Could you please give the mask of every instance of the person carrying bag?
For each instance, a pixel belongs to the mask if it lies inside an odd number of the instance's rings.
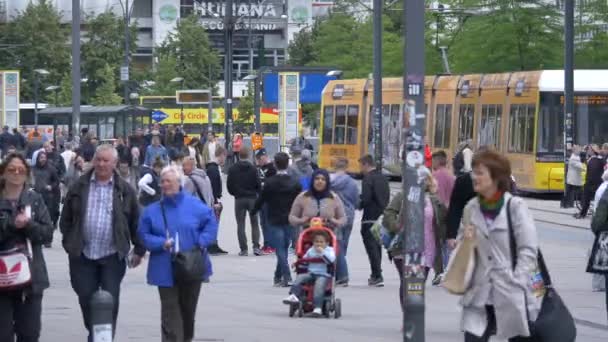
[[[595,235],[595,239],[593,244],[586,271],[595,275],[603,276],[605,279],[605,285],[604,290],[606,293],[606,310],[608,314],[608,228],[608,191],[604,191],[600,199],[596,205],[596,209],[591,224],[591,229]]]

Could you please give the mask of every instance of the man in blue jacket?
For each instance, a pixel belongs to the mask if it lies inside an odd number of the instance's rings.
[[[173,166],[163,168],[161,175],[161,187],[162,197],[160,201],[153,203],[145,208],[139,222],[138,233],[146,249],[150,251],[147,275],[148,284],[158,287],[161,304],[161,332],[163,341],[191,341],[194,336],[194,323],[197,305],[202,281],[209,278],[212,273],[211,263],[206,249],[217,240],[217,221],[212,209],[182,189],[179,169]],[[193,249],[200,249],[204,256],[206,265],[204,274],[200,274],[200,281],[184,283],[176,282],[173,276],[172,254]]]

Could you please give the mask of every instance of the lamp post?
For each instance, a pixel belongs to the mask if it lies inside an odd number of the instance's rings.
[[[129,88],[128,84],[129,78],[129,69],[130,33],[129,27],[132,7],[129,4],[129,0],[125,0],[124,6],[121,0],[120,3],[123,11],[125,30],[125,39],[124,46],[125,44],[124,59],[124,64],[121,68],[121,81],[124,82],[124,101],[127,106],[129,103]]]
[[[39,92],[40,82],[39,75],[42,76],[46,76],[50,73],[47,70],[43,69],[35,69],[34,72],[34,98],[35,104],[34,108],[35,120],[35,125],[38,125],[38,108]]]
[[[230,151],[233,118],[232,97],[233,88],[232,75],[233,66],[232,61],[233,37],[235,25],[235,21],[233,19],[233,0],[226,0],[226,4],[224,21],[225,33],[225,68],[224,72],[225,88],[225,146],[227,151]]]
[[[374,137],[374,150],[377,171],[382,171],[383,158],[382,154],[383,150],[382,145],[382,64],[382,34],[383,30],[382,23],[382,12],[384,5],[384,0],[374,0],[373,5],[373,81],[373,89],[374,95],[373,99],[374,113],[373,127]]]
[[[250,81],[254,83],[254,106],[253,104],[254,109],[255,127],[256,132],[261,133],[261,125],[260,102],[260,76],[251,74],[243,78],[243,80]]]
[[[564,194],[561,203],[563,208],[567,203],[566,197],[568,194],[566,193],[567,169],[567,164],[569,156],[568,152],[571,150],[573,142],[572,125],[574,110],[574,34],[574,0],[565,0],[564,4],[565,8],[565,25],[564,38],[565,42],[564,59],[564,118],[563,116],[564,124],[564,149]]]
[[[184,81],[185,81],[183,77],[176,77],[170,80],[171,83],[180,83],[182,89],[180,90],[185,90],[184,87]],[[181,104],[180,115],[181,125],[183,130],[184,118],[184,106],[185,105]]]
[[[50,92],[50,91],[54,91],[54,103],[55,107],[59,107],[58,100],[58,91],[60,88],[60,86],[54,85],[50,86],[49,86],[44,90]]]

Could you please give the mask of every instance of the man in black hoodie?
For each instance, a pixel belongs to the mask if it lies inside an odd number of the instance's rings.
[[[254,212],[258,212],[261,208],[265,207],[267,216],[268,228],[267,232],[274,237],[273,244],[276,251],[277,263],[274,275],[274,286],[288,287],[292,280],[288,263],[288,250],[294,231],[294,227],[290,226],[288,218],[291,207],[295,199],[302,190],[300,183],[288,174],[287,170],[289,163],[289,156],[283,152],[279,152],[274,157],[277,170],[277,174],[266,179],[260,196],[255,203]]]
[[[215,201],[213,207],[219,226],[221,212],[223,208],[221,201],[222,193],[222,181],[220,167],[224,165],[226,154],[226,150],[221,146],[219,146],[215,151],[216,162],[210,162],[206,164],[206,173],[210,180]],[[229,253],[220,248],[216,240],[213,244],[208,247],[209,254],[214,255],[226,254]]]
[[[227,188],[229,193],[235,197],[235,213],[237,224],[237,233],[239,242],[240,250],[239,256],[248,256],[247,238],[245,230],[245,218],[248,211],[249,213],[252,231],[252,237],[253,251],[255,255],[262,255],[259,242],[260,238],[260,230],[257,216],[253,211],[256,199],[258,194],[261,190],[261,186],[256,167],[251,163],[250,149],[244,145],[239,153],[240,160],[229,168],[227,180]]]
[[[606,162],[600,153],[597,145],[593,144],[593,145],[588,146],[589,159],[587,161],[587,168],[585,182],[583,189],[583,195],[581,208],[580,212],[574,215],[575,218],[585,218],[589,209],[591,201],[602,182],[602,176]]]
[[[375,168],[373,157],[368,154],[359,159],[360,168],[364,176],[362,183],[362,187],[360,207],[363,211],[363,215],[361,227],[361,233],[364,245],[369,259],[371,271],[371,275],[368,281],[368,286],[373,286],[380,287],[384,286],[381,266],[382,258],[382,247],[372,234],[371,229],[374,223],[383,213],[389,202],[390,196],[389,184],[387,178],[383,175],[381,171]]]
[[[277,174],[277,170],[275,167],[273,162],[269,159],[268,154],[265,148],[262,148],[257,151],[255,155],[258,168],[258,173],[260,180],[261,185],[263,190],[265,180]],[[267,206],[263,206],[259,213],[260,223],[262,230],[263,243],[262,248],[262,252],[265,254],[270,254],[274,253],[274,249],[271,246],[270,239],[271,241],[271,236],[268,230],[267,210]]]

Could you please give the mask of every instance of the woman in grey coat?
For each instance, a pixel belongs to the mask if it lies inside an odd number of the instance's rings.
[[[459,232],[459,239],[476,239],[476,265],[470,286],[461,299],[462,313],[461,327],[465,334],[465,342],[487,342],[491,336],[495,334],[511,342],[529,341],[530,332],[527,319],[535,320],[540,309],[540,301],[531,290],[531,272],[536,269],[538,244],[536,231],[533,219],[524,201],[520,198],[514,197],[509,193],[511,169],[509,162],[503,155],[493,151],[484,151],[476,154],[472,160],[474,190],[479,195],[467,203]],[[516,244],[517,262],[513,271],[507,213],[509,202],[513,230]]]

